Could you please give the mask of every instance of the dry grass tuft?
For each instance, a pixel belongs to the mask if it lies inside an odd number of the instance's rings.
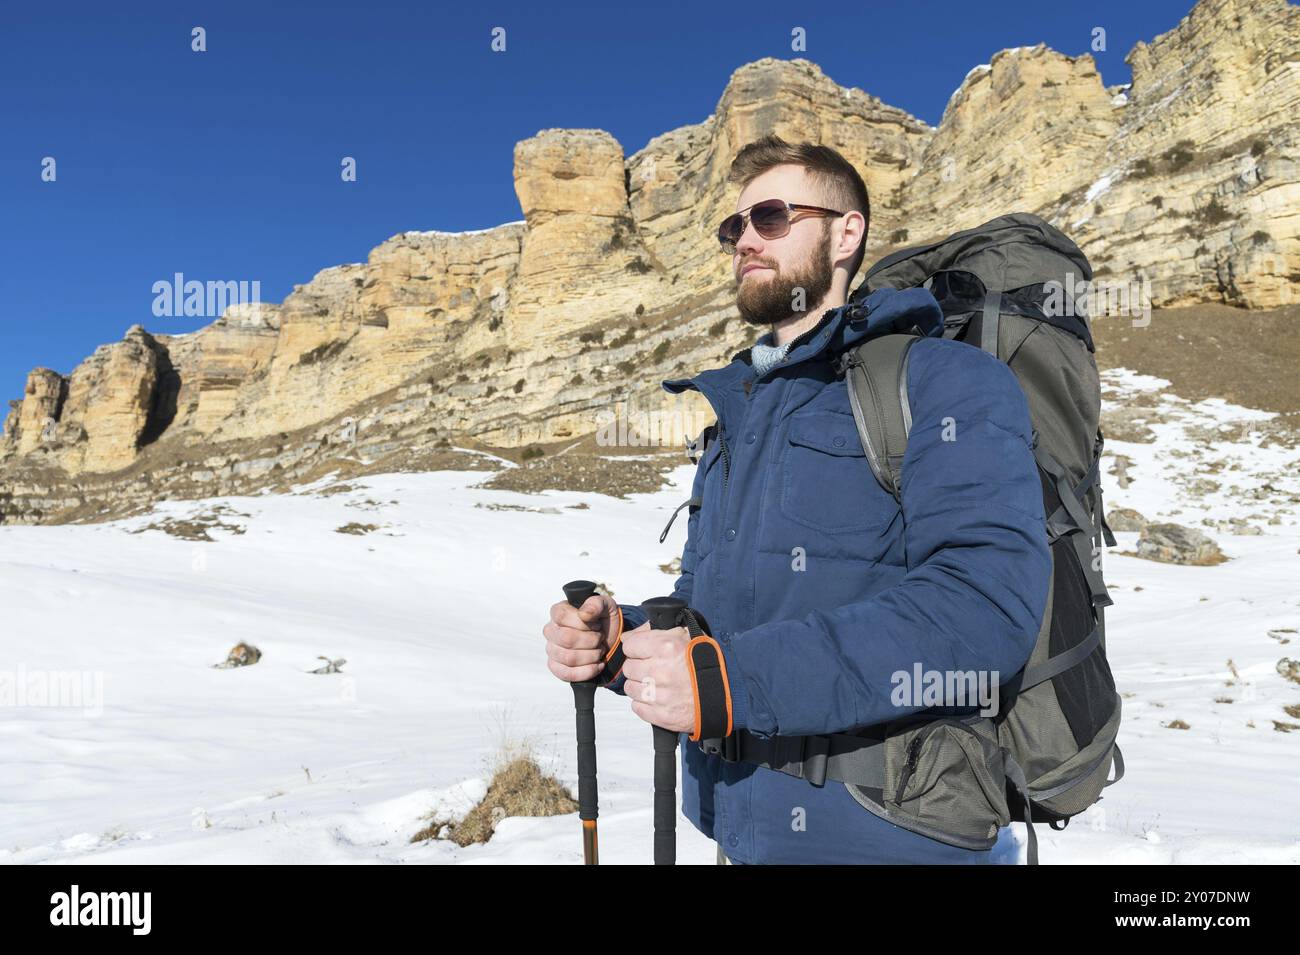
[[[512,746],[504,750],[498,758],[486,796],[459,822],[436,818],[412,837],[412,843],[437,838],[446,826],[445,837],[462,847],[489,841],[497,822],[509,816],[551,816],[578,812],[578,804],[559,781],[543,772],[530,752]]]

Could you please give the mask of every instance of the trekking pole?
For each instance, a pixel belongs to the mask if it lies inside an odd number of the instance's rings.
[[[676,785],[678,732],[655,725],[653,729],[654,757],[654,865],[675,865]],[[678,626],[681,613],[686,607],[686,602],[674,597],[658,597],[643,602],[642,608],[647,612],[651,629],[659,630],[673,629]]]
[[[598,799],[595,735],[594,702],[599,677],[586,681],[572,683],[576,716],[579,815],[583,826],[584,865],[598,865],[598,846],[597,833]],[[564,585],[563,590],[570,605],[578,609],[595,593],[597,584],[586,580],[576,580]]]

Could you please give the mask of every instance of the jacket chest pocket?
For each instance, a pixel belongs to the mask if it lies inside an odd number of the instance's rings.
[[[856,533],[888,525],[898,513],[897,503],[877,483],[870,468],[852,415],[826,411],[801,413],[791,416],[783,452],[781,510],[788,519],[827,534]]]

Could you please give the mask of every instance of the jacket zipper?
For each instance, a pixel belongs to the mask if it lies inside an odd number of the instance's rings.
[[[724,477],[724,491],[727,486],[729,475],[729,453],[725,439],[725,434],[720,427],[718,436],[723,461]]]

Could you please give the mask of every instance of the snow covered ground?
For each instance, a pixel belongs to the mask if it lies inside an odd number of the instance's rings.
[[[351,490],[323,495],[328,480],[294,494],[164,504],[150,516],[90,526],[0,527],[0,678],[21,695],[0,710],[0,862],[215,863],[276,862],[581,863],[577,816],[504,819],[488,844],[462,849],[447,841],[408,843],[432,810],[464,811],[484,794],[491,759],[508,741],[532,741],[543,765],[575,789],[572,694],[546,671],[541,626],[564,581],[583,576],[607,583],[624,603],[668,592],[674,579],[658,567],[680,553],[685,521],[660,546],[657,533],[690,484],[691,466],[675,471],[677,487],[623,501],[567,491],[533,495],[473,488],[485,472],[399,474],[348,481]],[[1229,490],[1188,489],[1206,460],[1224,461],[1222,483],[1300,493],[1297,452],[1260,444],[1247,428],[1219,442],[1197,444],[1188,430],[1260,420],[1261,414],[1211,401],[1194,404],[1164,395],[1155,444],[1108,442],[1107,452],[1130,458],[1126,491],[1105,475],[1107,503],[1198,527],[1202,517],[1251,519],[1264,533],[1245,537],[1207,529],[1231,559],[1214,567],[1181,567],[1108,554],[1105,571],[1116,601],[1109,617],[1107,646],[1126,710],[1120,737],[1129,775],[1063,833],[1037,827],[1043,863],[1300,862],[1300,733],[1274,730],[1300,692],[1275,671],[1280,657],[1300,658],[1300,508]],[[647,863],[652,857],[650,729],[614,694],[600,693],[597,702],[602,864]],[[222,522],[245,533],[214,529],[214,543],[184,541],[144,526],[211,512],[221,505]],[[1108,401],[1154,401],[1160,381],[1121,373],[1108,375]],[[678,862],[714,864],[714,844],[678,818]],[[261,663],[237,669],[211,668],[241,639],[261,648]],[[318,655],[347,658],[340,674],[313,675]],[[76,678],[57,692],[59,706],[39,704],[61,674]],[[349,522],[378,526],[366,535],[336,533]],[[1120,534],[1118,551],[1133,550],[1137,534]]]

